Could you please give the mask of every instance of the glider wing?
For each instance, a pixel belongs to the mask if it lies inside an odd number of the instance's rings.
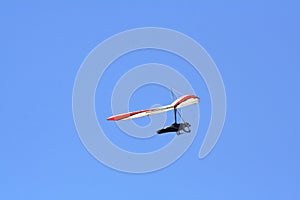
[[[196,96],[194,95],[186,95],[176,100],[171,104],[166,106],[156,107],[158,108],[152,108],[147,110],[143,110],[131,112],[126,113],[122,114],[115,115],[108,118],[106,119],[109,120],[113,121],[120,120],[124,120],[142,117],[160,113],[175,109],[180,108],[197,103],[201,100]]]
[[[174,108],[170,105],[166,106],[165,106],[154,108],[152,108],[147,110],[143,110],[131,112],[126,113],[112,116],[106,119],[109,120],[115,121],[118,120],[124,120],[136,118],[147,116],[164,112],[168,111],[173,109]]]

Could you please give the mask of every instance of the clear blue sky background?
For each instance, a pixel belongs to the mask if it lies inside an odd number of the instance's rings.
[[[196,1],[185,2],[171,1],[133,1],[129,3],[114,1],[107,3],[96,1],[67,2],[53,1],[46,3],[39,1],[8,1],[0,3],[1,38],[0,111],[1,128],[0,151],[0,199],[174,199],[300,199],[300,134],[299,127],[300,99],[299,88],[300,62],[299,58],[300,46],[300,3],[296,1]],[[125,30],[145,26],[155,26],[175,29],[192,37],[208,51],[218,66],[223,77],[227,93],[228,107],[226,122],[221,138],[209,156],[203,160],[199,160],[197,156],[207,125],[200,130],[195,141],[188,151],[172,165],[157,172],[137,175],[118,172],[105,166],[92,157],[81,143],[75,128],[72,115],[72,91],[76,73],[87,54],[98,44],[109,36]],[[208,123],[209,116],[205,116],[210,110],[203,106],[210,103],[204,101],[202,107],[203,125]],[[132,58],[126,61],[128,67],[134,66],[136,60]],[[166,54],[161,54],[157,61],[165,59]],[[98,113],[98,117],[105,117],[109,110],[104,114]],[[141,93],[137,92],[136,97],[141,100]],[[115,141],[120,145],[127,145],[120,141]],[[187,67],[184,71],[188,73],[191,68]],[[192,84],[197,85],[197,81],[192,79]]]

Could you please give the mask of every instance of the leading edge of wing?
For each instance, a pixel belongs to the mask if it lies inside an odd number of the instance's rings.
[[[106,119],[111,121],[124,120],[136,118],[147,116],[164,112],[174,109],[172,105],[168,105],[166,106],[158,107],[156,108],[152,108],[147,110],[143,110],[131,112],[115,115],[108,118]]]

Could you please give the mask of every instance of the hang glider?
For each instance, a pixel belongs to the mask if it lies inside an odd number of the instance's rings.
[[[180,108],[194,104],[198,103],[200,100],[200,98],[194,95],[186,95],[179,98],[172,103],[172,104],[155,108],[148,109],[146,110],[142,110],[115,115],[107,118],[107,120],[113,121],[122,120],[126,120],[131,119],[138,118],[155,114],[157,114],[165,112],[172,110],[174,110],[175,123],[174,123],[170,126],[164,128],[157,131],[160,134],[168,132],[177,132],[178,135],[182,133],[181,131],[188,132],[190,132],[190,124],[186,122],[182,123],[177,123],[177,111],[181,118],[182,118],[180,114],[177,109]]]

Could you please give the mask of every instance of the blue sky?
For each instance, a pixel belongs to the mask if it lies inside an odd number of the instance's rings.
[[[299,78],[300,23],[299,1],[256,1],[239,1],[214,2],[200,1],[192,1],[188,3],[173,1],[153,1],[128,3],[116,1],[105,3],[99,1],[63,2],[55,1],[44,3],[36,1],[11,1],[0,4],[1,16],[1,72],[0,77],[1,101],[1,130],[0,154],[1,158],[0,173],[0,199],[97,199],[102,198],[121,199],[162,199],[166,198],[187,199],[299,199],[300,173],[299,115],[300,111]],[[198,160],[198,152],[208,124],[210,109],[207,94],[200,78],[194,78],[192,69],[187,66],[181,72],[190,79],[198,94],[203,93],[203,102],[200,106],[202,125],[194,142],[181,158],[167,168],[149,174],[128,174],[113,170],[100,163],[90,155],[80,141],[73,121],[72,110],[72,90],[77,71],[84,59],[95,46],[112,35],[126,30],[146,26],[154,26],[174,29],[190,36],[206,49],[217,65],[222,75],[227,95],[227,113],[226,122],[220,139],[210,155],[202,160]],[[182,62],[163,53],[145,51],[120,60],[128,69],[135,65],[154,60],[176,65]],[[141,108],[155,103],[155,98],[143,98],[142,89],[134,95],[140,104],[132,103],[132,109]],[[158,88],[145,87],[144,91],[153,95]],[[113,138],[118,145],[128,146],[127,140],[120,140]],[[98,118],[107,117],[109,109],[105,113],[97,112]],[[168,103],[169,94],[159,98],[164,103]],[[95,96],[98,100],[101,91]],[[135,150],[143,147],[139,144]],[[111,74],[120,72],[116,69]]]

